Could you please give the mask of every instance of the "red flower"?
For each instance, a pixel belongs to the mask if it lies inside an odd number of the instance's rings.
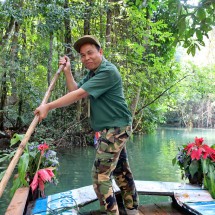
[[[204,140],[201,136],[201,138],[196,137],[195,140],[195,144],[198,146],[202,145],[202,144]]]
[[[42,155],[43,155],[46,150],[49,149],[49,144],[48,146],[45,142],[44,144],[40,144],[38,147],[38,150],[40,150]]]
[[[39,186],[40,192],[41,190],[42,197],[45,197],[44,192],[44,187],[45,189],[44,183],[47,182],[51,182],[51,180],[54,176],[53,170],[55,169],[51,167],[49,168],[41,169],[37,171],[35,175],[31,184],[30,185],[32,189],[32,191],[33,193],[38,186]]]
[[[213,152],[210,156],[213,162],[215,162],[215,152]]]
[[[187,155],[190,155],[192,160],[197,159],[195,160],[200,160],[201,158],[206,159],[209,157],[214,161],[215,161],[215,150],[207,145],[208,144],[203,144],[204,139],[196,137],[195,140],[195,142],[193,143],[188,144],[184,149],[186,152],[187,150]]]

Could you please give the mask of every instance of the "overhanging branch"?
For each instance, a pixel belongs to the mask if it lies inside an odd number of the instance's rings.
[[[140,109],[135,112],[135,115],[139,114],[140,111],[153,103],[166,93],[166,92],[176,85],[184,79],[188,77],[189,76],[191,75],[189,74],[187,75],[186,75],[180,79],[176,82],[166,89],[153,100],[147,104],[142,106]]]

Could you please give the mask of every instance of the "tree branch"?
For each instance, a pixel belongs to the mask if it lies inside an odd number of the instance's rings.
[[[184,79],[188,77],[189,76],[191,75],[189,74],[187,75],[186,75],[180,79],[175,83],[171,85],[171,86],[166,89],[153,100],[147,104],[142,106],[140,109],[135,112],[135,115],[139,114],[140,111],[153,103],[166,93],[167,91],[173,87]]]

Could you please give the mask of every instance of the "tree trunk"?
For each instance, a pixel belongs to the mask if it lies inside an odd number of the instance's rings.
[[[68,12],[68,14],[66,13],[64,18],[65,32],[65,54],[70,57],[70,58],[73,62],[74,58],[74,57],[72,53],[72,46],[71,48],[72,40],[71,31],[70,20],[70,16]],[[69,11],[69,0],[65,0],[64,7],[65,11]],[[71,66],[72,68],[72,65]]]
[[[15,19],[11,16],[9,24],[3,37],[2,36],[2,40],[0,40],[0,47],[1,47],[5,44],[8,39],[10,35],[14,25]]]
[[[208,97],[207,106],[207,126],[206,124],[207,128],[212,127],[212,108],[210,99]]]
[[[14,101],[14,102],[18,100],[17,95],[17,84],[16,80],[18,69],[19,69],[17,65],[18,53],[18,36],[20,28],[20,24],[16,21],[15,20],[15,25],[14,34],[12,39],[11,54],[11,66],[9,70],[9,74],[12,88],[12,97]]]
[[[201,105],[201,128],[205,127],[204,126],[204,102],[202,102]]]
[[[90,27],[91,13],[92,4],[92,0],[88,0],[87,2],[89,2],[85,4],[85,13],[86,15],[84,17],[84,35],[90,35],[91,33]]]
[[[22,114],[23,100],[22,91],[19,96],[18,109],[18,116],[16,122],[16,128],[17,128],[21,129],[22,127]]]
[[[1,89],[0,94],[1,94],[0,107],[0,129],[3,130],[4,128],[4,109],[6,101],[7,96],[7,92],[6,77],[6,71],[4,71],[2,75]]]
[[[100,18],[99,27],[99,34],[101,39],[103,35],[103,24],[102,17],[103,17],[102,13],[103,15],[102,10],[102,4],[101,0],[100,1],[100,9],[99,20]]]
[[[108,5],[107,14],[106,29],[106,46],[109,47],[110,47],[111,43],[111,35],[112,19],[112,0],[108,0]]]
[[[141,89],[141,86],[139,86],[137,90],[137,91],[136,95],[132,101],[130,108],[131,109],[132,117],[133,119],[135,117],[135,113],[137,108],[137,105],[139,101]]]

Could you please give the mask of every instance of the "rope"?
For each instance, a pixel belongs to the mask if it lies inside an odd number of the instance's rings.
[[[65,196],[51,200],[52,201],[48,201],[50,202],[65,198],[66,197],[68,197],[72,199],[72,201],[76,202],[75,203],[75,206],[70,207],[68,206],[58,208],[54,209],[51,209],[51,208],[47,206],[47,210],[41,211],[38,212],[38,210],[36,213],[32,213],[32,215],[35,214],[46,212],[47,215],[59,215],[64,214],[62,213],[71,209],[75,209],[77,212],[77,213],[81,215],[82,214],[79,210],[79,209],[78,205],[76,201],[73,197],[69,195],[70,196]]]

